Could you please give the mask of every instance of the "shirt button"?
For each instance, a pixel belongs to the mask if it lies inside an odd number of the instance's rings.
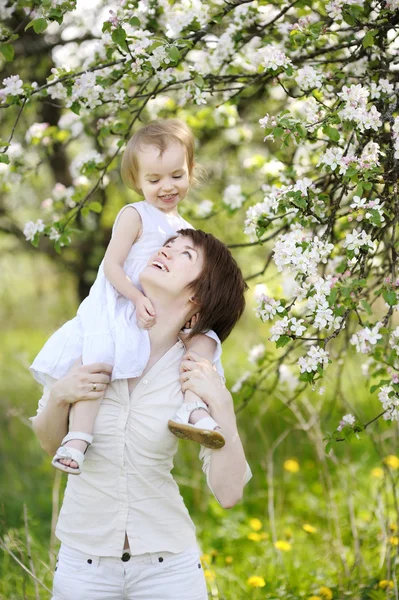
[[[148,380],[143,380],[143,383],[144,385],[148,384]]]

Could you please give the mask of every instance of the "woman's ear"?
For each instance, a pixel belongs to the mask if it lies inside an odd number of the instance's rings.
[[[189,301],[194,304],[199,306],[199,304],[194,295],[192,295],[191,297],[190,295]]]

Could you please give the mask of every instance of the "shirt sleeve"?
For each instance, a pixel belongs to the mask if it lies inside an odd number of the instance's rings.
[[[48,402],[51,390],[56,380],[48,375],[45,375],[45,384],[43,388],[43,393],[41,397],[38,402],[38,407],[35,415],[29,418],[31,422],[41,413]]]
[[[202,462],[202,469],[206,477],[207,483],[208,486],[214,496],[220,505],[220,502],[211,486],[209,474],[210,474],[210,466],[212,451],[211,449],[206,447],[202,446],[199,455],[199,457]],[[246,462],[246,470],[244,482],[244,485],[246,485],[252,477],[252,472],[247,461]]]

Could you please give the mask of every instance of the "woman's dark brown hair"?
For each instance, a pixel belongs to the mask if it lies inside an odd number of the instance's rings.
[[[212,235],[199,230],[189,229],[178,230],[178,234],[189,238],[195,247],[202,250],[204,258],[204,266],[202,272],[198,278],[190,284],[196,302],[199,306],[199,318],[191,333],[190,338],[197,334],[212,330],[217,334],[222,342],[226,339],[244,311],[245,305],[244,294],[247,287],[240,269],[226,245]]]

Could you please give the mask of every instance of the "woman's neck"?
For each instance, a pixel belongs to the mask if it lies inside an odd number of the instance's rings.
[[[151,357],[155,356],[160,357],[177,342],[179,332],[184,324],[184,320],[182,323],[182,310],[177,311],[175,306],[173,307],[162,305],[151,299],[154,307],[156,318],[155,324],[149,329],[149,334],[151,345]]]

